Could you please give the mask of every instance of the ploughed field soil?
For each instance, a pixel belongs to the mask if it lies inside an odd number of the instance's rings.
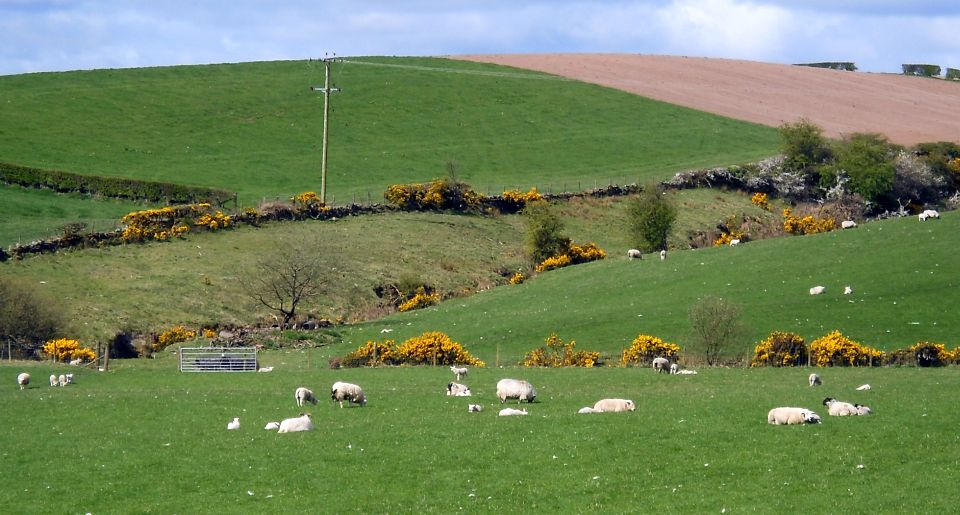
[[[630,54],[518,54],[453,56],[457,59],[491,63],[544,72],[617,89],[666,102],[738,119],[775,127],[804,118],[823,128],[828,137],[837,137],[858,132],[881,133],[897,144],[908,145],[924,142],[947,141],[960,142],[960,82],[895,74],[848,72],[809,67],[727,59]]]

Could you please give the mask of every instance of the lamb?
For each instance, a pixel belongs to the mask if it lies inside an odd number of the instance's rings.
[[[822,385],[822,381],[819,375],[815,373],[811,373],[808,378],[808,379],[809,386],[818,386]]]
[[[62,374],[61,374],[58,379],[59,386],[64,387],[67,385],[66,375]]]
[[[529,403],[533,403],[537,395],[535,388],[528,382],[524,380],[506,379],[501,379],[497,384],[497,395],[502,404],[507,398],[514,398],[518,399],[518,404],[525,400]]]
[[[871,385],[869,384],[864,384],[856,388],[857,391],[866,391],[871,390]]]
[[[679,365],[676,363],[674,363],[670,365],[669,370],[670,374],[674,375],[678,373],[679,369]]]
[[[663,357],[658,357],[653,359],[652,364],[654,369],[657,373],[661,373],[669,370],[670,365],[669,360]]]
[[[778,407],[771,409],[768,413],[768,423],[775,425],[798,425],[808,423],[821,423],[821,418],[814,412],[805,408],[791,407]]]
[[[302,407],[306,402],[310,402],[315,405],[317,404],[317,400],[314,394],[310,389],[303,387],[298,387],[295,391],[295,399],[298,407]]]
[[[457,381],[460,381],[462,377],[465,377],[468,373],[468,369],[465,367],[461,367],[451,366],[450,369],[455,375]]]
[[[596,402],[593,408],[595,412],[612,412],[635,411],[635,405],[633,401],[628,399],[603,399]]]
[[[17,382],[21,390],[26,389],[29,384],[31,377],[29,373],[23,372],[25,373],[20,373],[17,377]]]
[[[688,369],[682,369],[677,372],[677,375],[696,375],[698,372],[696,370]]]
[[[515,409],[511,408],[505,408],[499,411],[498,416],[505,416],[524,415],[528,414],[526,410]]]
[[[729,243],[730,247],[737,246],[741,243],[741,240],[739,239],[732,239]]]
[[[825,286],[816,286],[811,288],[810,289],[809,291],[810,295],[818,295],[822,294],[825,290]]]
[[[857,227],[857,223],[855,221],[851,220],[844,220],[846,221],[842,221],[841,225],[842,229],[848,229],[855,228]]]
[[[338,381],[331,386],[331,399],[339,404],[342,409],[344,400],[347,400],[349,405],[356,403],[363,407],[366,403],[365,395],[360,386],[353,384]]]
[[[55,374],[51,374],[49,379],[50,383],[50,386],[58,386],[58,378]]]
[[[823,400],[823,405],[828,407],[828,414],[831,416],[853,416],[860,415],[854,405],[846,402],[840,401],[828,397]]]
[[[469,404],[468,407],[468,412],[481,412],[483,408],[482,409],[482,405],[476,404]]]
[[[458,383],[452,382],[447,384],[447,396],[471,396],[472,394],[469,388],[465,385]]]
[[[309,413],[301,414],[300,417],[284,419],[280,423],[278,429],[278,433],[283,433],[307,431],[311,431],[314,427]]]
[[[632,260],[635,259],[642,259],[642,254],[640,250],[636,249],[629,249],[627,252],[628,259]]]
[[[845,295],[849,295],[853,293],[853,291],[851,287],[849,286],[845,286],[843,293]]]
[[[661,261],[665,260],[666,258],[666,250],[661,250],[659,254],[660,254],[660,257]]]
[[[279,429],[281,423],[277,422],[268,422],[264,428],[266,430],[275,430]]]
[[[238,430],[240,427],[239,417],[235,417],[232,421],[227,424],[227,430]]]
[[[861,416],[866,415],[868,415],[872,413],[872,409],[867,406],[866,406],[859,404],[853,404],[857,411],[857,414]]]
[[[83,363],[83,359],[81,358],[75,358],[69,362],[70,365],[77,366],[81,365]]]
[[[592,407],[587,406],[589,407],[584,407],[579,410],[578,409],[578,414],[584,414],[597,413],[597,411]]]

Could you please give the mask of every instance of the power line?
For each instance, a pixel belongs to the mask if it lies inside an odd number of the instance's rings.
[[[330,81],[330,63],[333,58],[323,58],[324,64],[325,78],[323,87],[311,87],[312,91],[322,92],[324,96],[323,125],[322,135],[321,182],[320,201],[321,205],[326,205],[325,201],[328,153],[328,131],[329,109],[329,98],[331,92],[339,92],[340,88],[331,88]]]

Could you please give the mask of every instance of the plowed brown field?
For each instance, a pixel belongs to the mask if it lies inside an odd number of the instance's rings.
[[[549,73],[622,90],[639,95],[716,114],[775,127],[804,118],[820,126],[828,136],[837,137],[856,132],[881,133],[894,142],[906,145],[922,142],[949,141],[960,143],[960,82],[900,75],[837,71],[818,68],[726,59],[623,54],[518,54],[455,56],[456,59],[493,63]]]

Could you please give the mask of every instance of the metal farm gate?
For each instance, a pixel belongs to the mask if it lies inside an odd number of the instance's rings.
[[[180,348],[179,353],[179,371],[184,372],[254,372],[258,371],[257,350],[253,347],[200,347],[198,348]]]

